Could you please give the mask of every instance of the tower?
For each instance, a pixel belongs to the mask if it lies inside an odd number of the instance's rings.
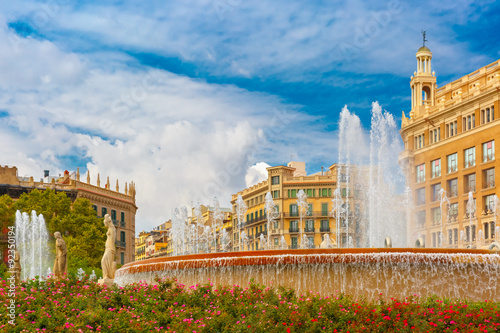
[[[412,105],[410,114],[411,118],[423,116],[424,114],[428,113],[429,107],[434,106],[435,104],[436,78],[431,66],[432,54],[430,50],[425,44],[426,41],[425,36],[425,31],[422,31],[423,37],[423,46],[419,48],[416,54],[417,64],[417,69],[412,77],[410,82],[412,94]]]

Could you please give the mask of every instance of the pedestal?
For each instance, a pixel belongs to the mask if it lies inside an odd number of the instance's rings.
[[[114,283],[114,279],[99,279],[98,282],[98,284],[102,285],[106,285],[109,288],[111,288]]]

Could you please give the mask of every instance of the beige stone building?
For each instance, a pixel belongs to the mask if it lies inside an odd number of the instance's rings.
[[[415,202],[414,222],[407,236],[414,241],[419,237],[425,240],[425,247],[477,247],[486,246],[495,240],[498,235],[497,229],[498,223],[494,208],[495,196],[500,195],[500,190],[496,186],[499,182],[497,170],[500,165],[497,146],[500,138],[500,59],[456,80],[438,87],[435,73],[431,67],[432,53],[428,47],[422,46],[416,54],[417,68],[410,80],[411,94],[411,110],[408,118],[403,114],[400,133],[404,143],[405,150],[400,154],[399,162],[405,171]],[[469,194],[473,199],[468,210]],[[442,200],[444,192],[449,202]]]
[[[87,198],[92,204],[97,216],[102,217],[109,213],[116,228],[116,259],[118,264],[123,264],[134,261],[135,245],[135,217],[137,209],[135,202],[135,185],[132,181],[130,184],[125,183],[123,192],[120,192],[118,181],[112,190],[108,176],[106,184],[102,188],[100,182],[100,177],[98,174],[96,185],[90,184],[90,174],[87,173],[86,182],[80,181],[79,169],[72,175],[66,170],[63,175],[55,177],[50,177],[48,171],[45,171],[45,176],[36,182],[33,177],[18,177],[16,167],[0,167],[0,195],[7,194],[16,200],[23,193],[28,193],[34,189],[44,190],[47,189],[52,189],[58,192],[64,192],[73,201],[77,198]]]

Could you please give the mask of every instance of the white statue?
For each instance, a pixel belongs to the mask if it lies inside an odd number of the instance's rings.
[[[105,245],[105,251],[103,257],[101,261],[103,276],[103,280],[98,281],[101,284],[106,284],[108,287],[112,285],[114,281],[108,281],[114,279],[116,270],[116,266],[117,264],[115,260],[116,246],[115,248],[116,231],[115,227],[108,213],[104,218],[104,224],[107,228],[107,239]]]

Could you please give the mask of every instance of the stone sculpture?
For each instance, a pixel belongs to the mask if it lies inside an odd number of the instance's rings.
[[[21,271],[20,259],[20,255],[18,251],[16,249],[15,251],[14,260],[14,264],[13,270],[14,272],[15,282],[17,285],[20,281]]]
[[[107,213],[104,218],[104,224],[107,228],[107,237],[105,245],[105,251],[101,262],[103,275],[103,279],[98,280],[99,284],[103,284],[109,287],[113,285],[116,269],[117,264],[115,260],[116,249],[115,244],[116,234],[116,230],[110,217]]]
[[[54,236],[56,240],[56,258],[54,264],[53,272],[56,277],[60,277],[67,273],[67,250],[65,242],[62,237],[60,233],[61,232],[56,232],[55,231]]]
[[[323,235],[323,240],[321,244],[320,243],[320,248],[322,249],[333,248],[334,246],[334,245],[329,237],[328,233]]]

